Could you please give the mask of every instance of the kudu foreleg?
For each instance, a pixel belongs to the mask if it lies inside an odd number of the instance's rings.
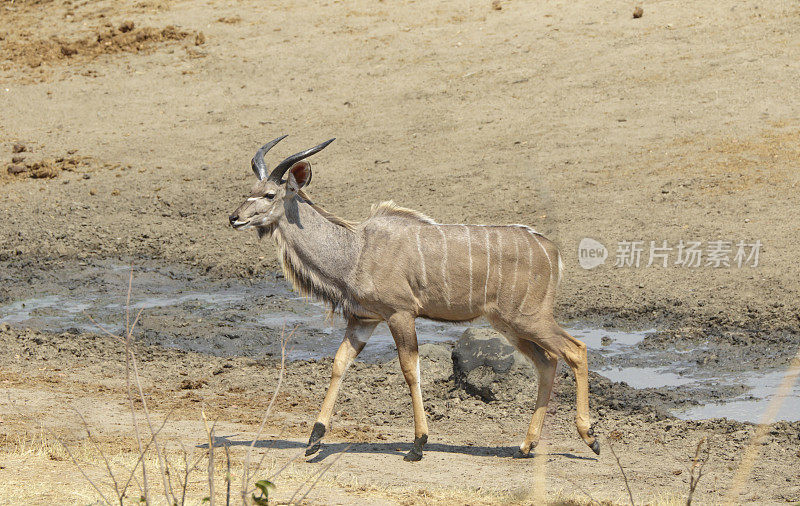
[[[422,459],[422,450],[428,439],[428,430],[426,416],[424,410],[420,382],[419,358],[417,337],[415,329],[414,316],[407,313],[395,313],[387,322],[396,344],[401,369],[411,394],[415,426],[415,439],[412,449],[405,455],[404,460],[409,461],[418,461]]]
[[[379,321],[368,321],[351,318],[348,323],[344,338],[335,356],[330,384],[313,428],[306,451],[306,457],[316,453],[321,448],[321,439],[329,428],[336,400],[346,371],[364,347]]]

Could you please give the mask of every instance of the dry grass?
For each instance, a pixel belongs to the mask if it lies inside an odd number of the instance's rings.
[[[62,503],[84,504],[97,501],[99,497],[87,486],[78,486],[70,480],[55,480],[52,476],[74,476],[74,467],[60,442],[43,431],[28,436],[6,441],[0,459],[25,459],[30,469],[50,469],[53,475],[43,479],[37,484],[28,476],[20,475],[0,484],[0,497],[12,498],[18,503],[39,503],[60,497]],[[504,491],[473,488],[442,487],[417,489],[410,485],[382,487],[367,483],[343,469],[338,472],[323,474],[305,501],[322,502],[331,494],[339,494],[355,502],[362,498],[401,504],[541,504],[529,490]],[[266,456],[263,468],[257,477],[262,478],[281,471],[275,494],[276,503],[287,503],[295,491],[315,480],[319,474],[319,467],[295,461],[287,463],[287,458],[275,457],[268,448],[256,448],[255,457]],[[86,440],[70,448],[78,463],[93,480],[104,480],[104,461]],[[128,440],[121,449],[105,444],[103,449],[115,473],[129,471],[137,464],[139,456]],[[219,450],[215,455],[214,467],[217,471],[214,475],[215,500],[220,504],[226,499],[225,453]],[[196,504],[208,495],[207,476],[202,472],[196,472],[187,489],[187,504]],[[245,450],[242,445],[231,449],[231,483],[238,483],[245,469]],[[551,494],[548,503],[583,505],[593,503],[584,497],[564,490]],[[166,451],[166,458],[171,469],[179,469],[183,464],[183,453],[176,441],[165,441],[171,448]],[[206,450],[194,448],[195,454],[201,456],[197,463],[197,469],[207,469],[209,462]],[[145,460],[145,466],[155,470],[159,462],[151,452]],[[164,493],[155,482],[150,492],[154,498]],[[655,505],[675,503],[655,501]],[[128,499],[138,498],[133,492]]]

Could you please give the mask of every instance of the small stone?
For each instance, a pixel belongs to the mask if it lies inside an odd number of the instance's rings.
[[[206,38],[203,32],[198,32],[195,38],[195,45],[202,45],[206,42]]]
[[[93,196],[96,195],[97,191],[93,188],[89,190],[89,194]]]
[[[12,152],[15,153],[19,153],[27,151],[27,147],[23,144],[15,143],[12,148]]]
[[[121,192],[117,189],[113,189],[111,193],[112,196],[118,196],[120,193]]]
[[[24,157],[22,156],[14,156],[11,161],[15,164],[24,162]]]
[[[180,390],[193,390],[201,388],[208,383],[204,380],[194,380],[184,379],[180,385]]]
[[[133,30],[135,26],[134,22],[129,20],[122,23],[118,28],[120,32],[125,33],[129,32]]]
[[[643,8],[640,6],[636,6],[633,12],[633,18],[636,19],[641,18],[643,15]]]
[[[36,178],[53,178],[58,176],[60,169],[53,161],[54,160],[43,160],[30,165],[31,177]]]
[[[16,175],[24,172],[28,169],[24,166],[20,165],[10,165],[7,170],[9,174]]]
[[[498,10],[496,11],[502,10],[502,5],[500,1],[501,0],[493,0],[491,5],[493,10]]]

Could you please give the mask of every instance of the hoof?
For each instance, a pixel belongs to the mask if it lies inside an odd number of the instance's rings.
[[[325,426],[321,423],[317,422],[313,427],[311,435],[309,440],[308,447],[305,452],[305,456],[310,456],[318,452],[321,448],[321,439],[324,437],[326,430]]]
[[[305,456],[309,456],[313,455],[318,452],[321,448],[321,444],[319,442],[308,447],[305,451]]]
[[[404,457],[404,461],[413,462],[419,461],[421,460],[423,456],[421,451],[415,449],[411,449]]]
[[[533,456],[532,450],[537,446],[538,440],[537,442],[533,442],[528,445],[526,450],[524,447],[524,443],[517,449],[513,456],[513,458],[517,459],[530,458]]]
[[[427,435],[422,435],[414,440],[413,448],[404,456],[404,461],[414,462],[419,461],[423,458],[423,454],[422,450],[428,439]]]
[[[592,450],[596,455],[600,455],[600,447],[599,442],[600,441],[596,440],[590,445],[589,445]]]
[[[530,451],[524,454],[522,450],[518,448],[513,455],[514,460],[515,459],[525,459],[530,458],[533,456]]]

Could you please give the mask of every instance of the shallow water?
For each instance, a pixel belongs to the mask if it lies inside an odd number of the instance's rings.
[[[136,336],[145,342],[216,355],[242,355],[255,357],[280,353],[279,338],[281,330],[297,328],[288,345],[290,359],[310,359],[333,356],[340,342],[346,326],[341,318],[328,319],[323,305],[304,300],[288,289],[286,282],[279,276],[267,276],[249,283],[237,280],[211,280],[176,266],[136,267],[130,304],[132,314],[144,310]],[[680,418],[697,419],[721,417],[758,422],[783,376],[782,372],[723,372],[708,370],[696,364],[685,362],[677,350],[645,351],[637,346],[656,330],[626,331],[590,327],[577,322],[567,326],[569,332],[588,344],[592,369],[615,382],[624,382],[635,388],[675,388],[688,394],[722,384],[744,384],[745,394],[716,403],[710,403],[674,412]],[[123,332],[129,267],[118,263],[101,262],[94,265],[73,266],[53,275],[36,277],[34,294],[30,286],[19,286],[21,296],[0,304],[0,322],[49,331],[99,331],[88,315],[113,333]],[[453,342],[470,326],[488,326],[482,319],[470,324],[450,324],[419,319],[416,326],[420,343]],[[360,357],[369,361],[387,360],[395,356],[394,343],[386,324],[381,323]],[[800,420],[800,385],[796,385],[780,410],[777,419]],[[6,282],[17,278],[7,275]]]
[[[746,383],[750,388],[745,395],[718,403],[710,403],[674,412],[675,416],[688,419],[727,418],[741,421],[760,422],[764,414],[769,407],[785,376],[785,371],[774,371],[767,373],[746,375]],[[800,384],[796,383],[783,400],[779,408],[776,412],[775,420],[782,420],[795,421],[800,420]]]

